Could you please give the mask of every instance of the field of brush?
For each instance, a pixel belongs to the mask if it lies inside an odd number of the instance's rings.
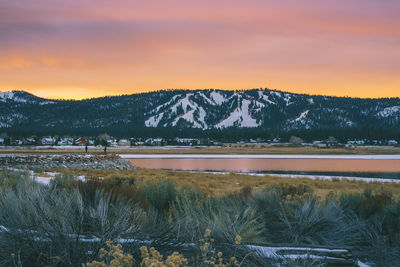
[[[323,258],[294,255],[272,257],[255,250],[254,246],[276,246],[334,248],[343,248],[351,251],[355,262],[362,261],[378,266],[394,266],[400,262],[400,183],[372,183],[335,179],[330,181],[305,179],[294,179],[270,176],[259,176],[229,173],[225,174],[201,173],[159,170],[75,170],[65,172],[65,169],[47,170],[38,169],[33,172],[10,170],[0,170],[0,266],[80,266],[89,262],[88,266],[111,266],[112,261],[119,266],[152,266],[156,263],[160,266],[212,266],[219,263],[224,266],[325,266]],[[49,179],[47,183],[41,184],[32,179],[32,174]]]

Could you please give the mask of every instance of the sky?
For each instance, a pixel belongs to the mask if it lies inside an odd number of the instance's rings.
[[[100,96],[126,94],[166,89],[237,89],[268,88],[300,93],[361,97],[400,97],[400,0],[394,0],[170,0],[69,0],[0,0],[0,91],[24,90],[43,97],[77,99]]]

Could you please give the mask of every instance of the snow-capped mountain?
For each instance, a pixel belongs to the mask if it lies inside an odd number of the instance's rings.
[[[183,129],[196,128],[201,129],[254,128],[288,130],[300,129],[340,128],[361,127],[370,126],[379,128],[391,128],[400,126],[400,98],[368,99],[316,96],[297,94],[265,89],[254,89],[239,91],[209,90],[174,90],[89,99],[80,101],[53,100],[43,99],[22,91],[4,92],[0,93],[0,128],[7,128],[28,129],[34,127],[43,129],[54,128],[96,129],[107,128],[129,127],[133,128],[172,127]]]

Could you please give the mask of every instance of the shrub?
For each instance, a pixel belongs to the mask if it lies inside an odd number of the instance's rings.
[[[301,197],[305,195],[309,195],[313,193],[313,189],[310,187],[306,185],[302,184],[300,184],[296,186],[288,184],[279,184],[281,185],[271,186],[265,190],[267,190],[267,191],[271,190],[275,190],[276,192],[280,194],[281,198],[285,198],[290,197],[292,198]]]
[[[103,181],[107,184],[109,184],[115,186],[130,186],[134,185],[135,181],[136,180],[132,177],[124,177],[116,176],[112,176],[108,178]]]
[[[357,232],[360,225],[355,218],[346,215],[337,203],[330,201],[325,203],[319,202],[317,198],[313,197],[308,198],[300,201],[297,205],[285,204],[280,216],[285,226],[281,233],[283,240],[289,243],[296,244],[331,245],[332,246],[344,246],[356,243],[360,238]]]
[[[65,172],[64,173],[56,175],[53,179],[50,180],[50,187],[55,190],[60,191],[70,191],[74,189],[73,185],[77,182],[77,177],[71,173]]]
[[[162,181],[157,184],[147,184],[142,190],[145,197],[150,204],[158,211],[164,213],[168,212],[170,209],[170,205],[175,201],[177,197],[179,192],[176,184],[168,181]]]
[[[15,191],[19,185],[24,184],[33,184],[33,182],[31,178],[30,177],[28,172],[24,172],[14,171],[5,170],[0,172],[0,189],[4,191],[10,188]]]
[[[39,173],[43,173],[43,169],[41,167],[37,166],[35,167],[33,167],[32,170],[33,172],[39,174]]]
[[[114,267],[129,267],[133,265],[133,256],[129,254],[124,254],[121,248],[123,247],[119,244],[117,245],[113,245],[111,241],[107,241],[106,244],[107,248],[106,249],[102,248],[99,250],[99,257],[102,261],[92,261],[92,262],[85,265],[83,266],[90,267],[105,267],[109,266]]]
[[[39,265],[47,265],[56,259],[60,262],[64,262],[68,265],[77,266],[84,260],[96,255],[88,255],[86,251],[98,251],[101,240],[110,240],[126,236],[138,235],[140,228],[140,223],[145,215],[144,211],[136,205],[119,201],[110,195],[97,191],[93,202],[86,202],[78,190],[64,191],[59,191],[47,186],[40,186],[20,185],[16,191],[7,190],[0,202],[0,225],[8,230],[0,232],[0,265],[10,265],[10,255],[19,253],[22,263],[35,262]]]

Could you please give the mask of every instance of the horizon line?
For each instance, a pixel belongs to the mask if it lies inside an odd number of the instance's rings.
[[[127,93],[116,94],[102,95],[84,98],[57,98],[42,96],[39,94],[33,93],[28,90],[18,89],[0,91],[0,93],[11,92],[25,92],[33,95],[47,100],[70,101],[80,101],[96,99],[108,97],[115,97],[135,95],[156,93],[162,91],[225,91],[238,92],[255,90],[270,91],[299,95],[315,96],[332,97],[341,98],[364,99],[399,99],[400,96],[393,96],[371,97],[366,97],[343,95],[317,94],[304,93],[298,92],[293,92],[282,89],[271,89],[267,87],[262,88],[235,89],[206,88],[191,89],[189,88],[174,88],[154,89],[146,91]]]

